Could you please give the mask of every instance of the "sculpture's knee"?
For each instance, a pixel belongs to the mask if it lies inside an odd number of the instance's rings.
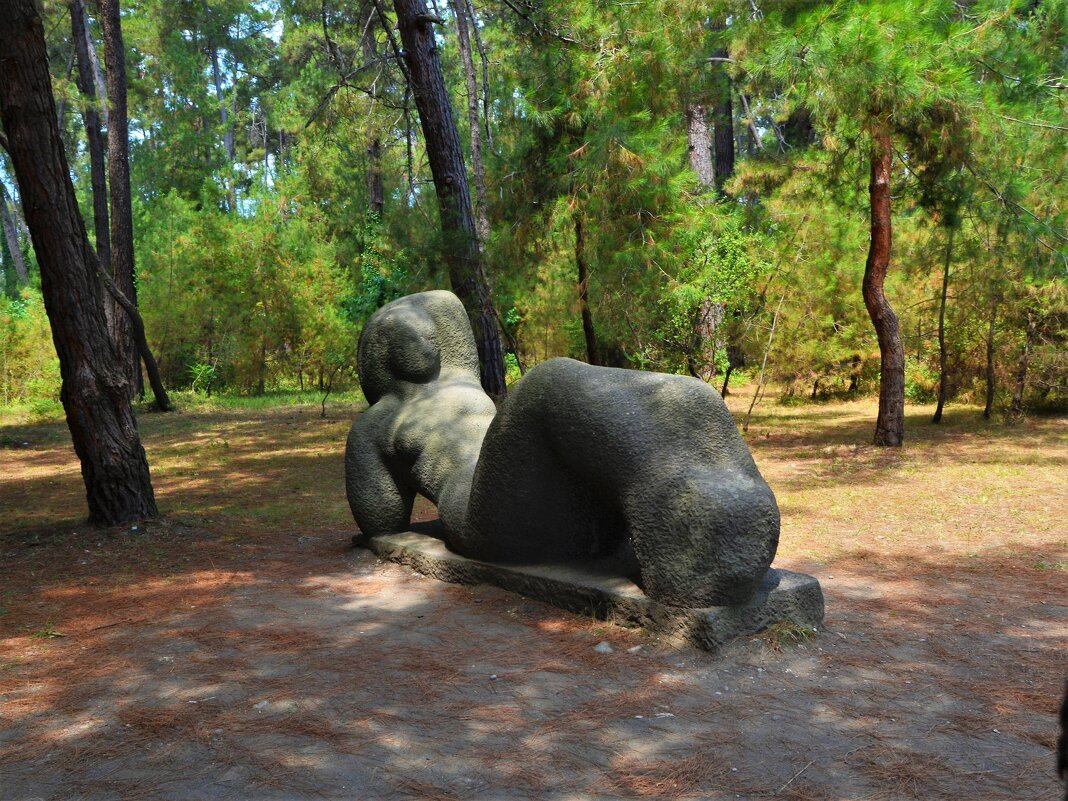
[[[642,586],[648,595],[667,604],[692,607],[742,604],[753,595],[771,564],[778,543],[780,519],[773,493],[759,475],[729,467],[703,464],[659,474],[654,468],[624,499],[629,532],[641,569]]]

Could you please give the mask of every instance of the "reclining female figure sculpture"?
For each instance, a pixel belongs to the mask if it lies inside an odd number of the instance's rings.
[[[361,336],[358,351],[360,379],[371,407],[354,422],[346,448],[346,483],[350,507],[365,537],[407,530],[416,492],[437,503],[447,548],[472,559],[513,564],[558,563],[619,555],[633,561],[638,583],[650,598],[677,607],[701,607],[744,604],[756,591],[776,554],[780,520],[774,495],[761,476],[722,399],[710,385],[691,377],[592,366],[569,359],[551,359],[534,367],[513,388],[498,412],[480,387],[474,339],[463,306],[451,292],[433,291],[401,298],[372,314]]]

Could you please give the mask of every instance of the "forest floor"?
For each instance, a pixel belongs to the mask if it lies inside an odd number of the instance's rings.
[[[715,657],[488,588],[444,585],[350,547],[354,527],[344,498],[342,448],[356,405],[330,404],[324,420],[315,405],[140,415],[162,520],[107,532],[86,527],[80,473],[63,424],[0,424],[0,800],[93,799],[554,799],[1059,799],[1054,769],[1055,711],[1065,684],[1068,627],[1068,419],[1039,417],[1013,426],[983,421],[976,409],[951,407],[941,427],[929,425],[930,408],[910,407],[905,448],[871,448],[874,402],[784,407],[769,401],[758,408],[747,439],[782,508],[783,526],[777,565],[817,575],[826,593],[827,625],[816,634],[784,628],[744,640]]]

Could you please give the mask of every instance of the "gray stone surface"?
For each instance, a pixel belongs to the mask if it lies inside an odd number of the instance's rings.
[[[760,474],[724,402],[712,386],[691,377],[592,366],[569,359],[553,359],[535,366],[512,390],[486,434],[474,477],[466,528],[448,539],[451,547],[467,556],[498,562],[562,561],[619,555],[635,564],[643,591],[662,603],[698,607],[742,603],[755,593],[772,561],[778,542],[780,519],[774,495]]]
[[[738,637],[759,632],[772,623],[787,622],[813,627],[823,624],[824,598],[818,580],[805,574],[775,569],[768,570],[754,595],[743,605],[702,608],[683,608],[661,604],[647,596],[634,582],[613,573],[614,566],[593,561],[584,565],[566,564],[504,565],[469,559],[449,550],[440,539],[426,533],[410,531],[370,538],[365,545],[380,557],[406,565],[423,574],[447,582],[465,584],[488,584],[571,611],[628,626],[637,627],[714,652]]]
[[[483,437],[496,409],[480,386],[478,358],[471,327],[461,303],[451,292],[433,291],[401,298],[374,312],[362,331],[358,348],[358,365],[362,388],[371,407],[357,418],[348,435],[345,459],[346,490],[350,507],[364,537],[407,529],[416,492],[437,503],[440,516],[449,531],[463,529],[472,477]]]
[[[512,564],[611,562],[616,575],[628,577],[658,603],[681,607],[738,606],[757,596],[776,552],[780,517],[773,493],[760,474],[723,401],[713,387],[690,377],[591,366],[568,359],[553,359],[538,365],[513,387],[498,414],[479,384],[475,345],[465,310],[454,294],[438,291],[404,297],[378,310],[363,328],[358,351],[360,377],[370,408],[353,423],[346,449],[346,485],[350,506],[365,538],[407,530],[416,492],[437,503],[447,547],[469,558]]]

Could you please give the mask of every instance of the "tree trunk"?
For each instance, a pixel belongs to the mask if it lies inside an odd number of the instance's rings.
[[[492,150],[493,144],[490,117],[490,99],[488,73],[488,59],[487,52],[479,31],[479,24],[476,12],[471,0],[465,0],[472,33],[480,56],[482,87],[482,93],[483,111],[482,115],[487,148]]]
[[[228,165],[226,183],[228,209],[232,212],[236,211],[237,206],[236,195],[236,185],[233,174],[233,166],[236,158],[235,135],[222,83],[221,73],[218,56],[218,49],[210,38],[208,43],[210,52],[213,83],[219,105],[221,123],[223,127],[223,144],[228,157]]]
[[[0,181],[0,217],[5,237],[19,284],[24,285],[28,283],[28,270],[20,248],[17,229],[11,211],[8,206],[6,189]]]
[[[95,58],[95,48],[89,36],[89,28],[82,0],[69,0],[69,9],[78,63],[78,87],[82,95],[83,112],[90,162],[96,251],[103,270],[111,272],[110,236],[106,176],[106,157],[98,101],[98,94],[95,71],[100,68]],[[105,305],[110,327],[114,330],[114,317],[118,316],[116,303],[109,297]]]
[[[393,0],[404,50],[403,55],[419,114],[428,158],[438,199],[443,238],[444,257],[453,290],[466,307],[474,331],[482,368],[482,385],[489,395],[500,397],[506,393],[503,356],[488,286],[483,272],[465,167],[455,120],[444,81],[432,26],[438,20],[429,14],[423,0]]]
[[[701,104],[688,104],[685,110],[687,122],[687,136],[690,165],[698,177],[699,188],[703,192],[713,187],[715,183],[715,172],[712,149],[712,133],[708,124],[706,107]]]
[[[940,377],[937,405],[932,420],[932,424],[939,424],[942,418],[947,392],[947,352],[945,338],[945,314],[955,227],[949,226],[948,237],[944,262],[943,278],[939,311],[938,330]]]
[[[480,246],[484,246],[489,236],[490,228],[488,217],[486,183],[482,147],[477,79],[475,70],[466,14],[466,0],[448,0],[457,24],[459,50],[464,71],[468,102],[467,107],[470,136],[472,171],[474,175],[476,195],[474,201],[475,224]]]
[[[1016,383],[1010,409],[1010,414],[1015,417],[1019,416],[1023,410],[1023,401],[1026,385],[1026,380],[1029,364],[1029,360],[1038,323],[1032,310],[1028,308],[1024,345],[1017,371]]]
[[[587,362],[592,365],[600,365],[601,363],[591,311],[588,302],[588,287],[589,277],[588,268],[585,258],[585,244],[584,229],[581,214],[576,213],[574,217],[575,237],[575,255],[578,272],[578,287],[581,316],[587,354]]]
[[[725,61],[713,62],[712,69],[715,76],[715,92],[716,98],[712,106],[712,120],[714,132],[714,148],[715,156],[714,175],[717,190],[725,195],[724,184],[733,175],[735,158],[735,153],[731,81],[727,72]],[[713,58],[723,59],[728,58],[727,48],[720,48],[712,52]]]
[[[991,308],[986,345],[986,395],[983,416],[985,420],[991,417],[995,391],[995,370],[994,345],[996,320],[998,305],[998,298],[996,292],[991,303]]]
[[[99,0],[105,47],[106,75],[109,104],[108,146],[111,224],[111,273],[120,292],[136,307],[136,297],[128,143],[127,93],[124,44],[122,37],[119,0]],[[120,363],[126,365],[125,371],[129,381],[132,393],[143,394],[143,383],[138,356],[128,315],[116,315],[113,333]]]
[[[715,332],[725,315],[725,305],[706,297],[701,306],[693,327],[693,346],[687,357],[688,368],[694,377],[708,381],[715,377]],[[686,108],[688,149],[690,165],[698,177],[698,186],[703,193],[715,188],[712,130],[708,127],[707,108],[701,104],[689,104]]]
[[[60,364],[62,382],[61,398],[86,487],[90,523],[105,525],[118,524],[157,516],[149,470],[130,403],[128,378],[118,359],[103,319],[97,257],[90,245],[78,207],[57,123],[42,24],[33,0],[7,0],[0,8],[0,112],[41,272],[42,291]]]
[[[384,195],[383,176],[381,160],[381,143],[378,137],[374,135],[367,149],[369,163],[368,172],[369,206],[369,211],[381,219],[384,212]]]
[[[733,364],[728,364],[727,370],[725,372],[723,384],[720,391],[721,397],[726,398],[729,392],[728,387],[730,378],[734,368]]]
[[[900,446],[904,439],[904,355],[898,319],[884,294],[884,284],[890,260],[892,240],[890,201],[890,181],[892,161],[892,150],[889,130],[884,122],[873,125],[870,181],[869,185],[871,238],[863,282],[863,298],[878,338],[881,359],[879,409],[873,444],[884,446]]]

